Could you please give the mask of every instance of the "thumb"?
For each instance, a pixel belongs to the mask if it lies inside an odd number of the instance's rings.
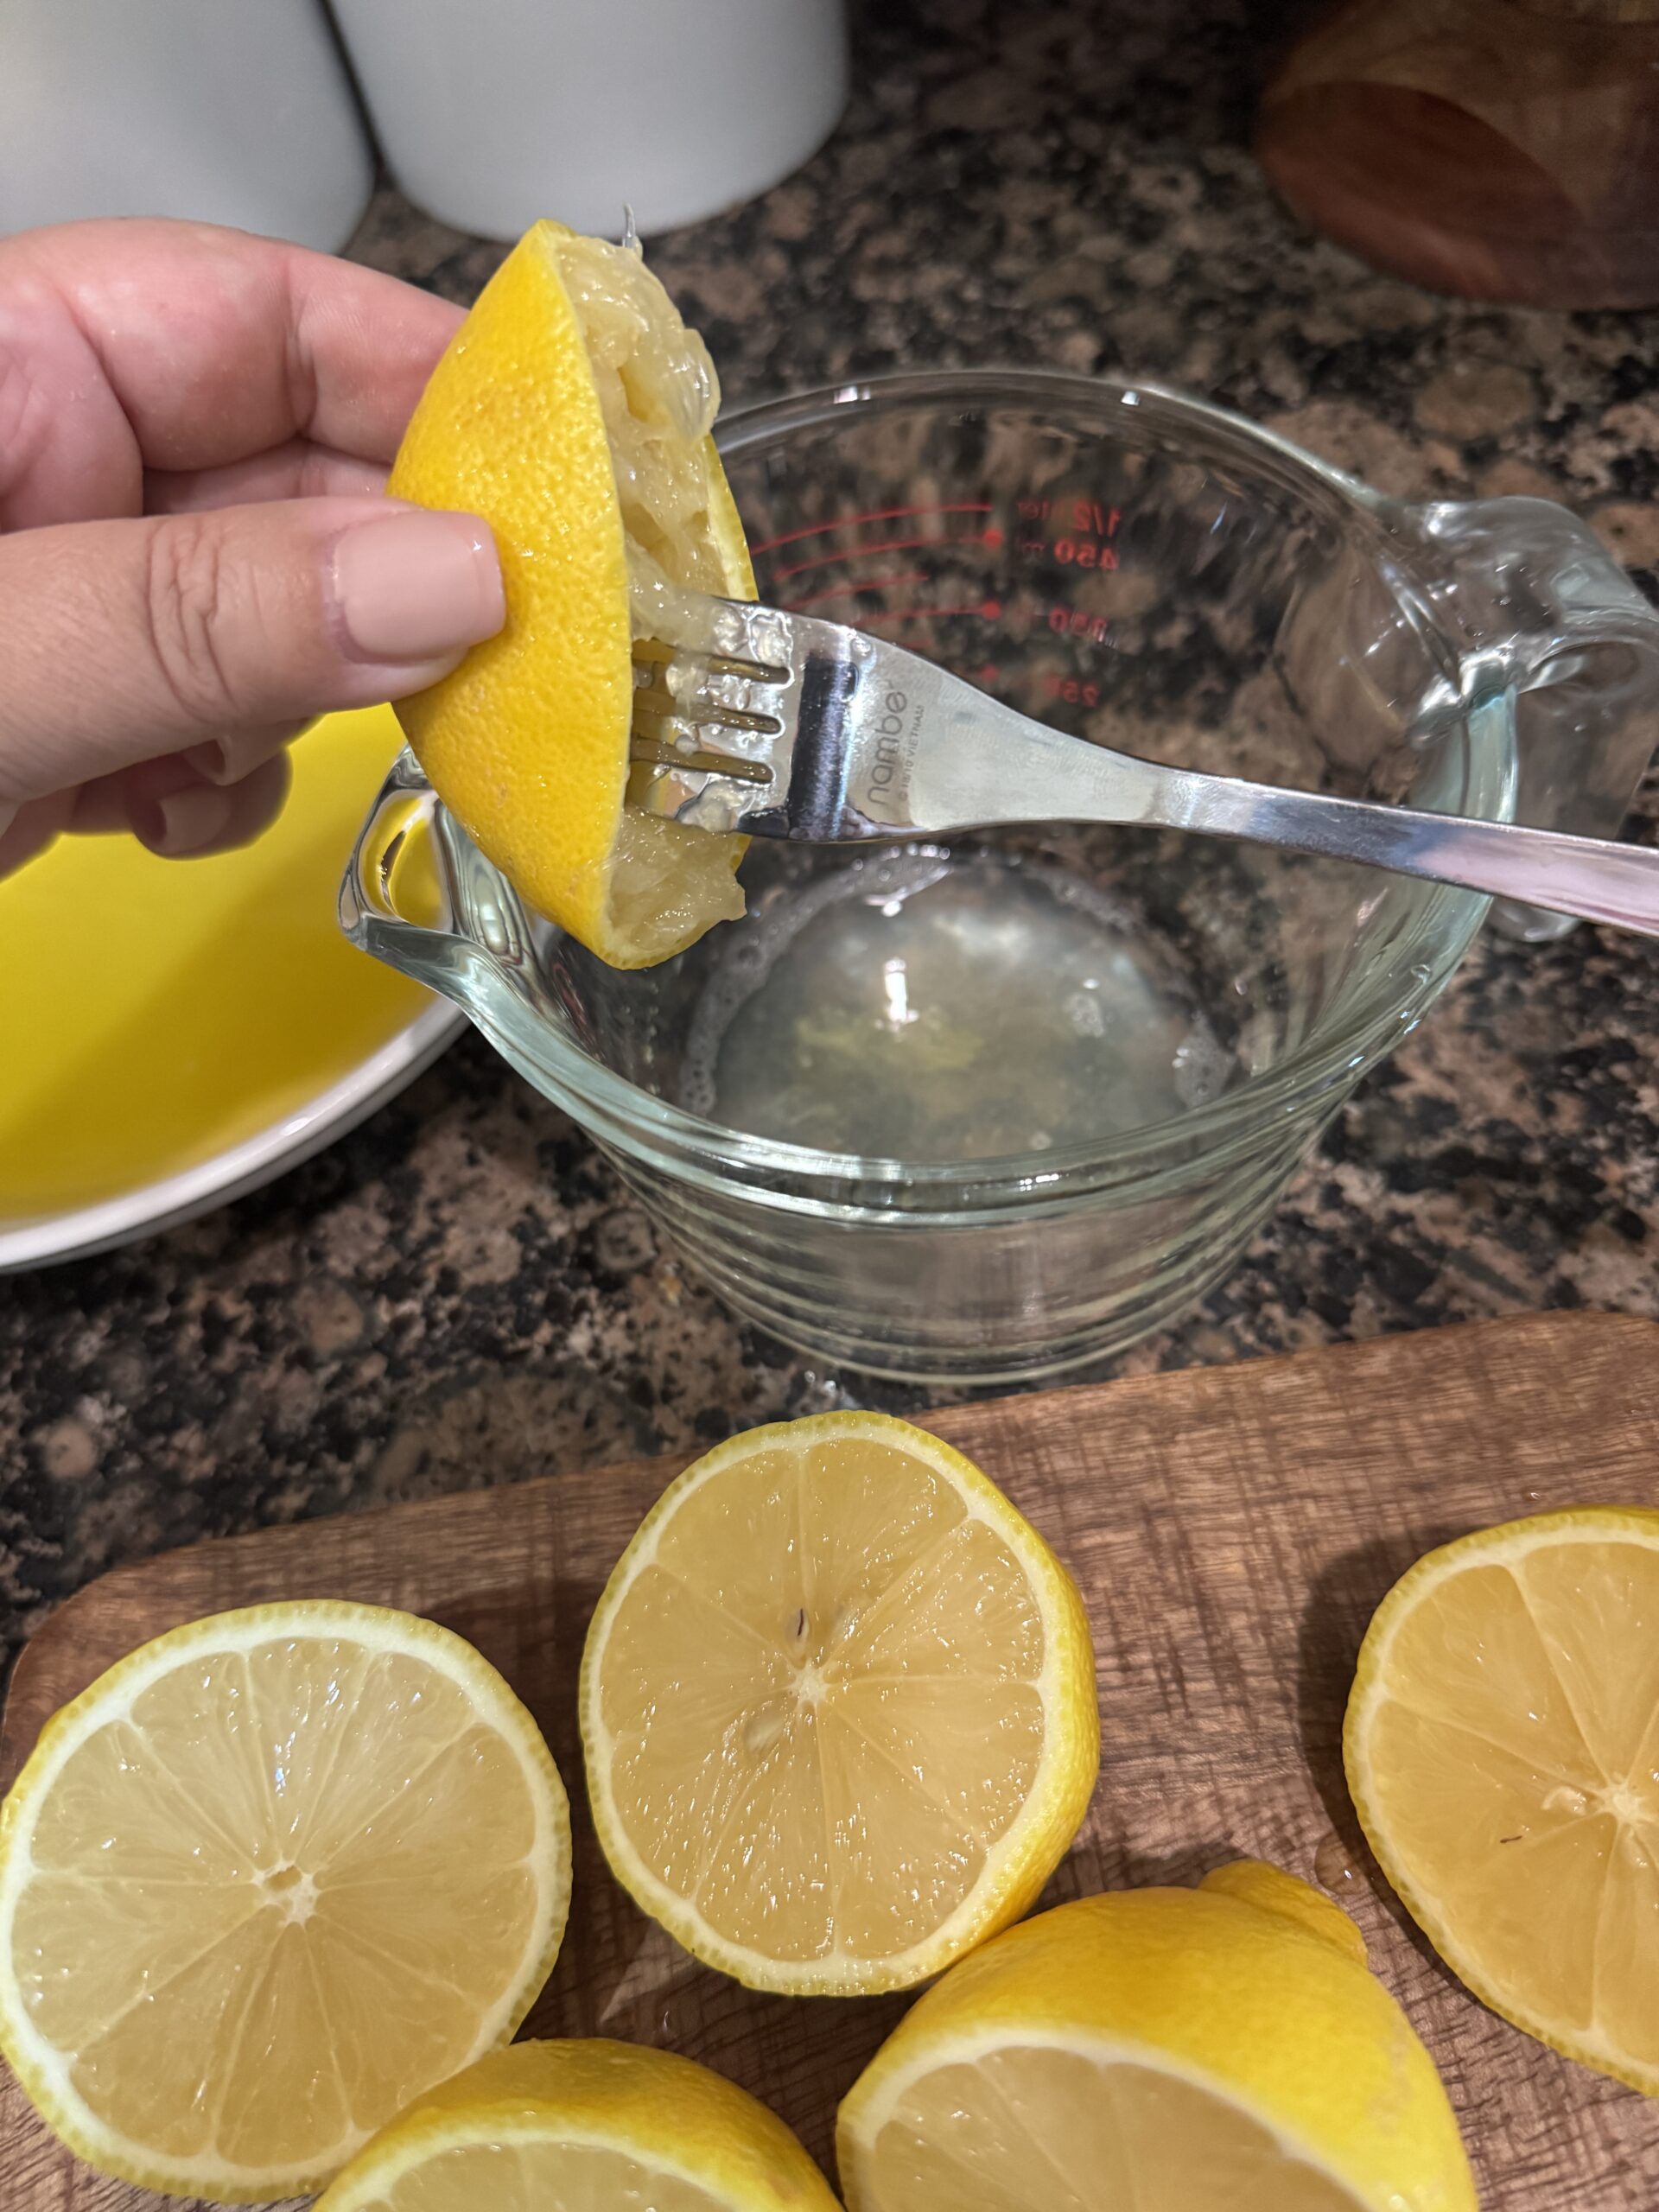
[[[239,728],[300,721],[322,711],[385,702],[424,688],[453,668],[468,647],[499,630],[505,613],[493,540],[481,519],[367,497],[332,497],[267,503],[170,516],[38,527],[0,537],[0,809],[33,800]]]

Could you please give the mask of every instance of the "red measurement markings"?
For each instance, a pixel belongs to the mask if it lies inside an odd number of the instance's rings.
[[[1072,704],[1082,704],[1092,708],[1099,704],[1099,688],[1096,683],[1075,677],[1067,677],[1056,674],[1048,674],[1044,680],[1044,689],[1048,697]]]
[[[1047,626],[1055,634],[1078,637],[1095,643],[1105,642],[1111,626],[1108,618],[1057,605],[1047,611]]]
[[[770,572],[772,582],[779,583],[810,571],[876,554],[889,554],[921,550],[946,550],[956,547],[979,546],[995,549],[1003,543],[1003,533],[994,526],[981,533],[958,537],[916,537],[874,540],[848,549],[829,552]],[[752,549],[758,553],[766,548]]]
[[[992,512],[991,502],[963,502],[897,507],[831,518],[779,535],[751,547],[752,555],[762,554],[818,534],[842,528],[852,528],[933,514],[985,514]]]
[[[1119,556],[1115,547],[1090,539],[1068,537],[1057,537],[1050,546],[1039,541],[1034,549],[1021,545],[1021,552],[1027,557],[1046,556],[1060,565],[1075,565],[1084,569],[1116,570],[1119,565]]]
[[[1017,503],[1020,518],[1026,521],[1046,521],[1065,516],[1072,531],[1078,532],[1092,531],[1102,538],[1115,537],[1122,519],[1121,511],[1116,506],[1103,508],[1096,501],[1077,499],[1069,503],[1023,498]]]
[[[1021,523],[1057,524],[1062,534],[1053,537],[1020,537],[1017,548],[1020,557],[1030,561],[1050,560],[1061,565],[1074,565],[1086,569],[1115,570],[1120,566],[1117,550],[1109,542],[1116,537],[1122,518],[1121,509],[1084,499],[1055,501],[1024,498],[1016,503]]]

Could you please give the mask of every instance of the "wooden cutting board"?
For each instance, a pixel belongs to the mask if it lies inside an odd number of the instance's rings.
[[[1624,2212],[1659,2200],[1659,2107],[1557,2057],[1484,2011],[1436,1962],[1374,1874],[1342,1784],[1338,1730],[1353,1659],[1370,1613],[1394,1580],[1423,1549],[1480,1524],[1574,1502],[1659,1503],[1659,1325],[1612,1316],[1534,1316],[1258,1362],[953,1408],[928,1424],[978,1459],[1052,1541],[1081,1584],[1095,1626],[1103,1719],[1103,1775],[1087,1826],[1051,1888],[1049,1902],[1115,1885],[1190,1881],[1230,1857],[1257,1853],[1327,1885],[1357,1916],[1376,1967],[1435,2052],[1462,2122],[1490,2212]],[[20,1659],[0,1735],[0,1781],[9,1783],[48,1713],[141,1640],[203,1611],[283,1596],[335,1594],[429,1612],[474,1642],[512,1681],[545,1727],[575,1801],[577,1878],[569,1933],[530,2032],[611,2035],[665,2044],[712,2064],[760,2094],[827,2160],[835,2104],[906,2002],[763,1999],[693,1963],[611,1881],[584,1818],[574,1693],[584,1626],[607,1572],[645,1509],[682,1462],[661,1461],[542,1479],[201,1545],[111,1573],[67,1602]],[[0,2200],[8,2212],[160,2212],[166,2200],[91,2176],[55,2147],[8,2075],[0,2081]]]

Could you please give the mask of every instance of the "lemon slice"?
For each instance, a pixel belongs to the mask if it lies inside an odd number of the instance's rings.
[[[511,2036],[550,1971],[566,1916],[570,1859],[566,1796],[535,1723],[498,1674],[467,1643],[432,1624],[391,1611],[324,1600],[260,1606],[205,1619],[159,1637],[114,1667],[49,1723],[0,1812],[0,2047],[46,2121],[73,2151],[105,2172],[149,2187],[221,2200],[270,2199],[315,2186],[411,2098]]]
[[[394,463],[389,491],[418,504],[479,512],[493,525],[501,561],[508,616],[501,634],[474,650],[448,677],[396,709],[414,749],[444,804],[527,900],[612,964],[633,968],[664,959],[745,905],[733,876],[745,845],[627,805],[634,634],[651,633],[675,588],[750,599],[755,589],[740,524],[710,436],[719,387],[706,352],[636,253],[543,221],[525,234],[485,289],[429,380]]]
[[[630,2206],[651,2212],[840,2212],[828,2186],[797,2138],[766,2107],[722,2077],[684,2057],[613,2041],[521,2044],[491,2056],[419,2101],[369,2145],[318,2202],[315,2212],[606,2212]]]
[[[982,1472],[936,1438],[876,1413],[845,1412],[753,1430],[713,1450],[671,1484],[632,1540],[600,1600],[585,1649],[580,1693],[590,1798],[600,1838],[617,1878],[690,1952],[753,1988],[841,1993],[907,1986],[928,1976],[1029,1907],[1078,1827],[1099,1766],[1098,1722],[1089,1626],[1075,1586],[1041,1540]]]
[[[957,1967],[915,2005],[855,2085],[841,2107],[836,2143],[843,2194],[854,2212],[1475,2212],[1476,2195],[1453,2117],[1433,2065],[1399,2008],[1366,1970],[1358,1934],[1333,1904],[1275,1869],[1248,1864],[1223,1869],[1195,1891],[1154,1889],[1097,1896],[1058,1907],[1003,1934]]]
[[[1380,1605],[1363,1645],[1344,1732],[1347,1777],[1363,1827],[1386,1876],[1443,1958],[1487,2005],[1553,2048],[1649,2094],[1659,2094],[1659,1512],[1600,1507],[1548,1514],[1477,1533],[1427,1555],[1402,1579]]]

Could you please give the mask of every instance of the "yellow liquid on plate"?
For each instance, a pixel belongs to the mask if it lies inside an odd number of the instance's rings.
[[[65,838],[0,887],[0,1223],[39,1219],[130,1192],[205,1161],[297,1112],[410,1022],[430,1001],[425,990],[346,944],[335,921],[339,883],[357,833],[402,737],[390,709],[327,717],[296,744],[294,791],[280,820],[252,848],[205,861],[160,861],[127,837]]]

